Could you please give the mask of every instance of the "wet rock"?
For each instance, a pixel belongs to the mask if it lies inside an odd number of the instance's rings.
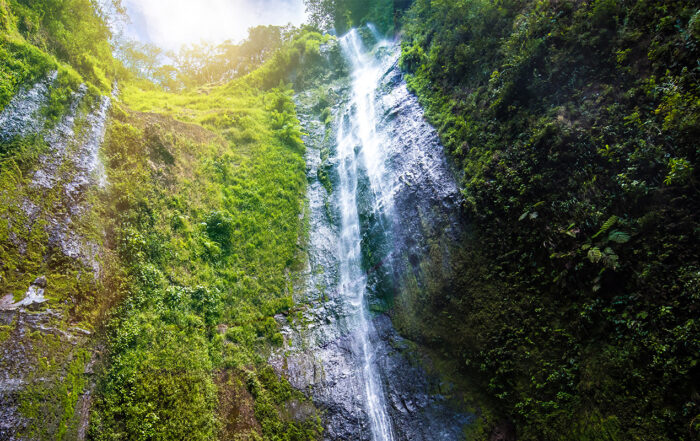
[[[22,200],[22,210],[27,217],[30,225],[34,223],[40,214],[40,207],[29,199]]]
[[[90,112],[84,115],[84,124],[79,125],[84,129],[76,133],[76,121],[83,117],[78,114],[78,107],[87,92],[87,87],[82,87],[73,95],[70,107],[59,123],[44,136],[51,152],[39,158],[39,166],[33,176],[31,186],[48,191],[59,185],[65,196],[58,206],[54,206],[49,213],[43,213],[48,218],[45,227],[49,240],[49,246],[59,249],[64,255],[80,261],[85,265],[92,268],[95,274],[99,274],[100,268],[98,261],[99,245],[87,241],[75,231],[74,223],[92,208],[85,202],[85,195],[89,188],[106,185],[106,178],[98,153],[104,137],[111,100],[107,97],[102,97]],[[31,222],[42,214],[36,205],[27,201],[23,206]]]
[[[46,155],[42,155],[39,159],[40,167],[35,172],[32,181],[33,186],[39,188],[50,189],[59,184],[61,178],[58,174],[60,167],[64,163],[69,148],[75,139],[75,125],[77,117],[77,110],[79,105],[87,92],[87,88],[83,86],[76,92],[72,94],[71,101],[69,108],[59,122],[47,132],[44,138],[49,147],[50,151]]]
[[[314,416],[316,410],[312,404],[308,402],[296,400],[292,400],[285,403],[284,410],[285,417],[288,419],[302,422],[309,419],[310,417]]]
[[[91,208],[86,197],[88,190],[105,185],[105,177],[98,154],[104,135],[110,103],[109,97],[100,98],[96,103],[85,103],[87,89],[84,85],[73,95],[68,109],[55,126],[47,128],[39,110],[47,103],[51,87],[56,77],[55,72],[29,89],[20,91],[0,114],[0,143],[19,136],[40,135],[48,145],[47,152],[39,158],[30,174],[29,194],[37,194],[40,199],[26,200],[23,192],[13,202],[20,211],[6,222],[24,222],[20,227],[30,230],[36,225],[42,225],[47,233],[49,252],[59,252],[91,268],[99,278],[99,244],[91,242],[81,235],[77,227]],[[28,386],[35,384],[50,387],[61,384],[68,374],[66,370],[78,352],[86,349],[92,351],[91,342],[93,337],[90,331],[76,327],[68,327],[60,313],[51,309],[45,291],[48,285],[45,277],[41,276],[32,282],[22,299],[15,302],[12,294],[0,293],[0,323],[11,327],[10,336],[0,343],[0,440],[19,440],[21,432],[32,422],[20,414],[19,404]],[[74,417],[78,420],[78,439],[85,438],[94,382],[91,378],[78,398]],[[14,235],[9,240],[23,255],[26,250],[26,243]],[[85,366],[84,375],[92,377],[94,358]],[[50,367],[39,363],[40,357],[51,359]],[[58,426],[57,420],[44,424]],[[49,401],[56,397],[46,396]]]
[[[45,276],[38,276],[32,283],[32,285],[36,286],[43,289],[44,287],[45,289],[47,285],[47,281]]]
[[[7,294],[0,298],[0,311],[6,310],[10,310],[15,309],[14,306],[14,299],[12,294]],[[3,324],[5,325],[9,323],[2,323]]]
[[[60,351],[70,360],[72,352],[77,348],[85,348],[88,336],[67,331],[62,329],[63,318],[61,314],[51,309],[46,309],[40,312],[34,312],[25,307],[14,310],[0,310],[0,323],[11,326],[10,334],[6,340],[0,343],[0,440],[16,441],[28,439],[21,435],[31,421],[20,412],[20,404],[27,387],[33,385],[43,385],[59,384],[65,378],[67,365],[57,364],[58,359],[54,358],[49,371],[39,371],[39,358],[48,356],[55,357]],[[76,411],[82,422],[82,416],[87,416],[91,398],[91,389],[95,385],[91,382],[79,398]],[[46,336],[50,336],[51,345],[48,354],[41,342]],[[85,367],[92,369],[93,360]],[[53,399],[47,395],[46,400]],[[30,286],[41,289],[35,285]]]
[[[91,331],[82,328],[76,327],[74,327],[70,330],[74,333],[78,333],[83,335],[88,336],[92,334]]]
[[[39,132],[44,124],[44,119],[40,116],[39,111],[48,101],[49,91],[51,86],[57,78],[57,72],[53,71],[44,79],[38,82],[30,88],[20,90],[0,114],[0,142],[5,142],[10,140],[15,137],[22,137]]]
[[[46,280],[43,276],[36,279],[29,287],[25,294],[24,298],[16,303],[12,303],[12,295],[10,294],[6,295],[0,302],[0,309],[5,310],[14,310],[20,308],[28,308],[33,309],[37,307],[48,300],[48,299],[44,297],[44,289],[46,286]]]
[[[396,440],[460,440],[464,426],[473,420],[473,415],[461,412],[449,398],[434,392],[445,389],[409,356],[409,345],[394,329],[388,315],[379,313],[368,323],[365,337],[358,337],[357,311],[364,306],[344,298],[340,283],[339,265],[346,256],[339,255],[341,209],[338,169],[353,158],[340,157],[333,135],[327,135],[312,93],[308,91],[297,96],[298,111],[305,132],[310,229],[307,266],[303,286],[295,291],[304,293],[295,299],[306,306],[302,322],[290,326],[287,320],[278,319],[285,339],[285,348],[272,355],[270,362],[278,373],[287,377],[295,388],[309,392],[315,404],[323,410],[325,440],[370,440],[371,435],[363,369],[361,341],[368,339],[371,362],[376,369]],[[403,256],[425,256],[435,231],[454,237],[458,236],[460,194],[435,132],[424,120],[416,98],[410,95],[397,67],[398,47],[385,42],[376,52],[383,60],[377,77],[379,81],[374,102],[377,128],[365,128],[378,131],[376,146],[382,149],[379,156],[374,156],[357,142],[351,153],[360,158],[356,194],[361,226],[363,258],[372,262],[366,270],[368,303],[379,312],[387,307],[383,297],[393,289],[394,277],[400,277],[407,269],[406,265],[420,266],[420,257],[404,262]],[[336,116],[330,129],[333,134],[343,125],[350,128],[354,123],[352,113],[358,111],[358,104],[351,102],[348,80],[341,78],[330,84],[324,84],[336,97],[333,107]],[[329,192],[319,179],[319,168],[326,170],[333,189]]]

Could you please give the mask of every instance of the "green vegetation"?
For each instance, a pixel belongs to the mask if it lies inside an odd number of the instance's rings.
[[[410,6],[412,0],[304,0],[311,24],[319,29],[328,30],[332,28],[340,35],[346,32],[352,27],[362,25],[369,22],[377,26],[380,31],[387,33],[398,31],[400,13]]]
[[[305,31],[289,26],[258,26],[250,29],[248,38],[238,45],[228,40],[218,45],[203,43],[181,48],[178,53],[166,52],[154,45],[132,41],[121,42],[117,48],[117,56],[136,77],[152,80],[168,90],[177,90],[215,83],[224,83],[245,75],[257,69],[283,46]],[[173,61],[173,64],[163,64],[164,56]]]
[[[244,439],[301,440],[317,439],[321,429],[318,417],[299,421],[285,416],[284,407],[289,400],[305,401],[305,397],[266,367],[267,348],[283,343],[274,316],[288,313],[293,305],[294,271],[303,257],[298,248],[306,221],[302,214],[306,181],[300,130],[289,88],[261,89],[250,84],[280,83],[278,78],[267,78],[278,72],[280,62],[275,57],[261,71],[223,86],[209,86],[176,94],[126,84],[122,90],[124,107],[115,110],[104,149],[110,185],[104,208],[108,234],[121,261],[121,273],[116,283],[125,300],[108,332],[110,353],[92,420],[91,434],[94,439],[173,439],[206,440],[235,435]],[[227,415],[241,415],[245,406],[253,409],[247,419],[232,425]],[[220,403],[233,386],[239,399],[225,407]],[[314,38],[321,40],[321,35],[303,37],[303,48]]]
[[[141,87],[152,88],[151,81],[166,91],[180,91],[197,87],[217,84],[221,85],[250,74],[248,83],[267,88],[278,86],[280,83],[291,79],[295,85],[302,86],[307,82],[318,78],[321,74],[319,52],[320,45],[327,42],[331,37],[314,32],[314,28],[306,26],[300,28],[273,26],[257,26],[249,30],[248,38],[238,45],[228,41],[215,46],[204,43],[183,48],[177,53],[167,53],[155,46],[136,42],[122,42],[117,50],[118,58],[123,61],[130,78],[144,80],[140,82]],[[173,60],[173,64],[163,64],[164,55]],[[256,77],[258,82],[252,81]]]
[[[276,321],[298,313],[292,299],[306,232],[304,147],[290,87],[316,86],[322,117],[330,124],[330,99],[323,98],[321,46],[332,38],[305,28],[255,27],[245,43],[184,49],[173,67],[158,64],[159,49],[127,43],[114,58],[105,14],[94,0],[0,0],[0,112],[17,92],[57,72],[42,114],[49,124],[38,133],[0,143],[0,293],[20,300],[36,276],[47,276],[46,303],[0,327],[0,347],[12,349],[28,367],[16,405],[27,422],[23,436],[44,440],[75,440],[89,422],[89,440],[319,439],[322,431],[316,409],[298,418],[287,409],[308,399],[266,365],[269,352],[283,343]],[[460,169],[469,234],[460,245],[439,235],[416,273],[407,275],[390,312],[399,331],[429,349],[435,368],[468,392],[481,419],[468,429],[470,439],[487,439],[503,420],[513,420],[521,440],[690,440],[700,434],[700,328],[697,316],[700,299],[698,174],[700,11],[688,1],[416,0],[405,14],[401,64],[456,166]],[[77,139],[87,131],[85,116],[119,79],[120,101],[113,106],[103,151],[108,186],[81,192],[79,201],[90,209],[70,219],[70,231],[99,251],[92,262],[67,256],[50,236],[53,226],[66,224],[71,208],[65,187],[72,163],[63,164],[57,185],[39,189],[31,181],[49,147],[43,135],[67,113],[81,84],[88,85],[87,96],[75,110]],[[370,21],[387,33],[398,30],[398,14],[410,5],[403,1],[307,0],[314,28],[338,30]],[[332,190],[326,165],[318,170],[323,185]],[[2,359],[0,370],[16,372],[13,359]],[[443,250],[452,247],[452,261],[443,261]]]
[[[698,149],[700,102],[697,61],[700,48],[699,10],[686,1],[547,1],[417,0],[405,16],[402,64],[410,87],[416,92],[456,164],[464,171],[463,192],[473,232],[461,251],[461,263],[446,274],[437,264],[423,268],[434,280],[426,292],[404,299],[393,316],[404,332],[454,360],[465,377],[478,378],[492,425],[503,417],[515,420],[519,439],[556,440],[620,439],[651,440],[695,439],[700,431],[698,388],[700,343],[697,315],[700,300],[698,254]]]
[[[37,276],[46,275],[48,301],[35,311],[48,316],[45,330],[22,336],[26,325],[16,321],[0,329],[0,344],[19,348],[29,364],[23,368],[27,385],[17,396],[19,413],[29,422],[22,434],[37,439],[74,439],[87,428],[88,439],[230,439],[313,440],[321,435],[320,419],[309,402],[304,416],[289,414],[288,405],[308,400],[267,367],[267,353],[282,342],[275,316],[291,311],[295,269],[301,264],[306,222],[303,214],[306,179],[300,128],[286,80],[292,70],[300,82],[312,70],[327,36],[299,30],[283,41],[248,41],[241,47],[250,49],[245,71],[237,70],[238,81],[204,86],[205,78],[192,80],[199,87],[169,94],[166,84],[157,85],[139,78],[134,66],[123,67],[112,58],[108,29],[101,12],[88,0],[38,2],[11,0],[0,2],[1,39],[0,86],[2,109],[22,87],[28,88],[55,69],[58,73],[42,111],[50,127],[67,113],[81,84],[88,83],[88,95],[76,109],[76,140],[89,128],[83,117],[95,106],[97,97],[111,91],[113,80],[120,79],[121,101],[114,104],[102,151],[108,185],[105,189],[91,188],[79,197],[91,209],[70,221],[70,230],[87,243],[99,247],[98,274],[83,261],[66,256],[51,238],[51,227],[72,209],[64,194],[72,163],[61,165],[59,183],[49,190],[31,185],[35,170],[43,166],[42,155],[50,151],[42,132],[0,144],[0,281],[3,293],[11,292],[18,301]],[[199,61],[214,66],[219,60],[198,53]],[[4,359],[0,369],[15,369]],[[69,142],[68,152],[79,145]]]
[[[50,91],[49,105],[41,111],[52,122],[56,122],[67,108],[74,94],[82,83],[88,84],[89,94],[93,99],[112,90],[112,86],[120,71],[119,65],[113,59],[109,39],[111,35],[102,13],[90,0],[53,0],[49,1],[21,0],[3,0],[0,5],[0,112],[23,86],[28,87],[47,76],[52,71],[57,71],[57,78]]]
[[[3,0],[0,4],[0,25],[3,31],[0,40],[0,110],[4,108],[12,97],[22,85],[30,85],[52,70],[59,70],[67,78],[62,85],[69,83],[75,87],[84,81],[104,93],[110,91],[118,68],[112,57],[109,29],[101,13],[90,0]]]
[[[28,43],[55,56],[59,60],[73,67],[88,81],[105,92],[111,91],[112,84],[108,78],[114,78],[118,66],[113,59],[111,46],[109,42],[111,35],[108,24],[105,20],[105,14],[92,0],[4,0],[9,3],[17,30]],[[119,1],[110,0],[104,3],[110,3],[120,10]]]
[[[93,110],[101,93],[112,91],[113,69],[106,25],[90,1],[34,2],[3,0],[0,5],[0,109],[4,109],[17,92],[47,78],[52,70],[57,72],[40,113],[47,124],[25,137],[18,137],[0,142],[0,290],[3,296],[9,293],[15,301],[21,300],[31,282],[39,276],[45,276],[47,302],[33,307],[31,313],[23,317],[16,316],[0,332],[0,343],[3,353],[13,355],[0,359],[0,369],[25,386],[15,395],[3,393],[3,407],[16,405],[20,416],[25,419],[16,435],[41,440],[75,440],[86,413],[83,407],[85,392],[90,389],[90,378],[86,371],[95,351],[96,340],[89,337],[116,299],[95,273],[91,263],[106,269],[109,265],[109,255],[105,253],[89,259],[70,257],[62,250],[63,232],[74,234],[82,244],[98,247],[102,244],[101,223],[96,212],[87,209],[81,216],[70,215],[65,186],[75,174],[74,163],[69,159],[57,166],[55,183],[50,189],[33,185],[34,172],[47,166],[47,162],[63,161],[45,142],[45,132],[70,111],[75,120],[74,137],[76,141],[87,135],[86,114]],[[97,204],[97,191],[87,190],[80,195],[78,203],[91,207]],[[74,154],[79,143],[71,141],[65,144],[66,158]],[[82,83],[88,84],[87,92],[79,103],[75,99]]]
[[[43,129],[24,138],[5,139],[0,145],[0,291],[3,296],[11,294],[14,301],[22,300],[31,282],[40,275],[47,279],[46,297],[48,302],[33,309],[37,314],[26,320],[15,317],[0,333],[3,354],[13,354],[0,360],[0,369],[27,384],[16,396],[18,412],[27,420],[20,435],[34,439],[57,440],[75,439],[81,416],[79,403],[88,383],[85,367],[91,357],[93,343],[86,338],[113,299],[101,286],[88,261],[67,257],[51,233],[67,224],[64,186],[73,175],[72,162],[68,161],[57,169],[58,182],[51,188],[42,188],[32,185],[34,174],[47,161],[40,156],[49,152]],[[82,33],[81,24],[98,19],[93,8],[74,14],[59,14],[56,2],[39,2],[35,5],[9,0],[0,3],[0,109],[4,109],[18,91],[46,78],[51,70],[57,73],[44,106],[39,110],[51,128],[68,111],[81,84],[88,82],[87,96],[74,108],[76,119],[75,134],[77,139],[85,135],[84,115],[93,108],[100,93],[96,76],[82,77],[97,71],[70,65],[71,57],[90,52],[92,48],[80,45],[76,39],[70,49],[59,51],[58,44],[74,40],[67,30],[61,38],[55,38],[52,29],[70,25],[72,31]],[[83,216],[74,218],[70,228],[86,243],[101,244],[100,223],[95,213],[89,212]],[[80,198],[87,204],[93,203],[96,192],[86,191]],[[78,146],[67,142],[66,151],[73,152]],[[103,47],[110,48],[105,36],[101,41]]]
[[[81,26],[93,27],[100,23],[105,26],[89,2],[26,2],[11,0],[3,0],[0,4],[3,28],[0,38],[0,109],[4,108],[20,87],[30,87],[53,70],[58,71],[45,104],[40,110],[50,125],[56,123],[73,102],[80,85],[87,82],[89,89],[86,97],[75,108],[76,115],[75,139],[83,137],[87,128],[81,118],[94,107],[100,92],[94,85],[83,77],[85,71],[78,72],[72,66],[58,60],[72,61],[82,51],[94,51],[97,47],[110,49],[106,34],[102,34],[101,40],[81,43],[75,35],[66,30],[59,39],[52,29],[70,26],[77,35],[84,31]],[[0,272],[3,293],[12,292],[17,297],[24,293],[32,280],[39,275],[46,275],[52,286],[49,294],[59,303],[81,291],[88,297],[96,290],[87,286],[96,282],[85,276],[75,279],[75,275],[85,270],[83,265],[56,253],[49,241],[46,229],[51,217],[61,217],[65,209],[62,184],[45,190],[31,186],[32,174],[42,164],[37,164],[41,155],[46,153],[48,148],[42,131],[25,137],[6,140],[0,144]],[[99,225],[95,218],[89,216],[75,226],[86,239],[99,241]],[[80,310],[76,318],[88,313],[94,304],[66,307],[56,305],[60,309]],[[80,6],[88,7],[79,14],[71,14],[65,9]],[[89,192],[82,197],[89,202],[95,195]],[[70,47],[59,51],[59,45],[69,43]],[[71,150],[77,147],[70,142],[65,148]],[[72,171],[65,170],[63,178],[71,176]],[[27,210],[27,203],[36,208]],[[112,60],[108,52],[105,59]],[[56,15],[48,17],[49,12]]]

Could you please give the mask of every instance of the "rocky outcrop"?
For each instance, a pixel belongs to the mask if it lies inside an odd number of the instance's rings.
[[[396,66],[397,48],[391,42],[377,44],[373,55],[382,60],[380,80],[376,87],[374,110],[378,116],[374,130],[379,131],[382,164],[363,161],[384,170],[359,169],[356,196],[361,225],[363,264],[366,271],[368,303],[374,311],[368,331],[370,359],[379,375],[386,408],[392,422],[393,438],[397,440],[458,440],[473,416],[460,411],[455,401],[440,392],[450,388],[428,373],[416,359],[412,344],[398,335],[385,311],[393,296],[401,296],[401,292],[393,292],[409,266],[424,259],[435,231],[454,237],[459,235],[459,193],[435,133],[423,120],[421,110],[415,98],[409,94]],[[328,440],[372,440],[363,372],[358,323],[355,318],[358,305],[344,296],[339,286],[339,266],[343,256],[339,255],[341,204],[338,188],[339,160],[335,134],[341,124],[350,123],[341,110],[352,106],[349,79],[345,77],[324,84],[322,92],[335,118],[328,127],[321,119],[318,88],[300,93],[297,98],[298,110],[306,133],[308,190],[310,229],[305,284],[297,301],[305,306],[292,326],[285,317],[278,318],[285,337],[285,347],[271,358],[272,365],[297,388],[309,392],[316,405],[324,410],[324,438]],[[357,145],[355,154],[363,156],[362,145]],[[381,192],[377,188],[373,180],[381,180]]]
[[[22,137],[39,133],[42,129],[45,122],[40,113],[40,109],[47,103],[50,89],[57,77],[57,72],[54,71],[41,81],[38,82],[30,88],[24,88],[19,91],[0,114],[0,142],[6,142],[15,137]]]
[[[39,305],[47,301],[46,297],[44,295],[44,290],[47,284],[46,278],[44,276],[40,276],[30,285],[24,296],[24,298],[17,302],[13,302],[13,296],[10,294],[5,295],[0,301],[0,310],[7,311],[16,310],[20,308],[29,308],[35,305]]]
[[[14,190],[0,190],[0,202],[9,208],[3,212],[11,234],[5,251],[12,259],[19,275],[37,268],[54,273],[38,274],[18,299],[18,291],[0,293],[0,440],[49,439],[57,433],[66,433],[64,439],[84,439],[91,398],[91,368],[96,352],[92,333],[74,323],[70,311],[77,306],[72,300],[86,295],[75,291],[91,285],[88,281],[100,278],[100,252],[99,225],[95,225],[89,198],[92,191],[106,182],[99,155],[111,101],[109,97],[91,98],[84,85],[74,92],[62,117],[54,123],[43,118],[41,110],[46,104],[57,74],[53,73],[32,87],[18,93],[0,115],[0,143],[9,143],[28,136],[44,141],[37,144],[38,158],[24,172],[14,177],[16,184]]]
[[[494,427],[489,437],[489,441],[516,441],[516,431],[515,427],[513,423],[509,421],[502,421]]]

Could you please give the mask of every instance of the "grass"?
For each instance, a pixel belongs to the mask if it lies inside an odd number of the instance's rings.
[[[306,180],[300,129],[291,98],[292,91],[282,81],[291,63],[300,63],[307,49],[317,54],[320,35],[305,34],[282,54],[249,77],[227,85],[211,86],[176,94],[162,92],[148,84],[121,83],[121,103],[114,105],[102,153],[108,184],[105,189],[93,188],[83,194],[87,211],[70,222],[70,231],[99,248],[100,274],[75,259],[67,257],[49,239],[48,229],[54,218],[69,212],[62,182],[47,191],[31,185],[33,174],[48,149],[42,132],[1,144],[0,154],[0,287],[19,300],[36,276],[46,275],[48,302],[43,306],[61,314],[47,323],[59,335],[74,335],[76,326],[93,332],[90,337],[76,339],[75,345],[51,332],[31,332],[31,338],[17,337],[18,322],[0,328],[0,345],[21,345],[34,369],[26,372],[28,384],[18,395],[19,409],[28,422],[23,434],[40,440],[74,439],[81,421],[80,397],[94,386],[85,369],[98,352],[103,355],[98,364],[89,432],[90,439],[249,439],[302,440],[317,439],[322,429],[317,415],[297,420],[286,411],[288,401],[308,400],[266,366],[266,353],[283,341],[274,316],[287,313],[293,304],[294,269],[301,264],[306,222],[303,213]],[[42,112],[48,130],[64,116],[80,83],[88,84],[88,96],[77,110],[77,135],[85,128],[82,119],[96,97],[110,89],[114,68],[80,52],[80,47],[59,56],[44,49],[60,43],[57,39],[39,49],[33,35],[20,35],[6,1],[0,0],[0,111],[22,87],[29,87],[55,69],[58,74]],[[36,206],[36,217],[25,208]]]
[[[104,216],[115,253],[119,255],[125,272],[117,284],[125,301],[110,329],[110,357],[105,368],[92,430],[94,438],[136,437],[142,439],[213,439],[234,427],[249,432],[236,435],[272,439],[313,439],[321,432],[317,417],[298,422],[285,417],[284,402],[306,399],[266,367],[266,349],[282,342],[274,316],[285,313],[293,306],[293,268],[302,263],[299,242],[306,228],[302,214],[306,184],[304,150],[289,89],[259,90],[242,81],[175,94],[133,84],[122,88],[123,107],[116,109],[104,149],[110,190],[104,201]],[[231,410],[217,399],[241,391],[224,392],[233,383],[216,380],[222,376],[242,379],[251,398],[255,421],[242,429],[226,421]]]

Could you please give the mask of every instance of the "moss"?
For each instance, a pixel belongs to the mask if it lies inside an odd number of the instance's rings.
[[[76,418],[76,406],[88,383],[85,368],[91,357],[90,351],[82,348],[74,348],[72,343],[65,341],[53,334],[44,334],[40,332],[33,332],[29,340],[33,349],[34,369],[28,379],[28,385],[19,395],[19,411],[29,422],[22,432],[23,436],[41,440],[58,440],[71,439],[68,434],[75,432],[78,422]]]
[[[291,309],[294,286],[290,270],[301,266],[298,245],[303,238],[307,221],[303,215],[306,178],[298,123],[289,88],[262,90],[251,86],[245,78],[230,84],[207,88],[206,95],[196,91],[169,93],[125,83],[122,88],[123,106],[114,109],[104,150],[110,187],[102,202],[103,218],[125,276],[121,286],[124,302],[110,327],[110,356],[100,380],[91,432],[94,439],[110,439],[117,436],[210,439],[229,425],[225,403],[217,402],[232,393],[227,382],[215,381],[220,370],[244,378],[253,400],[254,417],[263,436],[270,439],[301,436],[313,439],[321,432],[318,420],[286,421],[281,411],[286,401],[303,397],[266,367],[266,352],[282,342],[274,316]],[[184,391],[189,399],[165,400],[160,390]]]
[[[70,108],[83,81],[79,74],[71,68],[60,66],[58,69],[57,76],[49,91],[48,102],[41,110],[44,116],[48,119],[50,123],[56,123],[65,112]],[[89,102],[89,98],[83,102]]]
[[[51,189],[37,188],[31,184],[38,157],[49,148],[40,136],[33,135],[27,138],[14,140],[2,146],[6,159],[6,166],[0,169],[0,199],[2,203],[0,210],[0,237],[4,239],[0,252],[1,261],[0,268],[0,281],[3,291],[15,293],[16,300],[21,299],[32,281],[42,274],[49,280],[46,295],[51,301],[51,307],[59,311],[68,312],[75,319],[96,306],[98,288],[91,268],[87,268],[83,262],[64,256],[59,246],[49,241],[49,227],[56,223],[67,223],[62,214],[66,210],[63,180]],[[74,216],[70,223],[71,232],[84,241],[92,240],[96,244],[100,243],[99,225],[89,214],[82,217]],[[76,137],[80,138],[84,126],[80,111],[76,116]],[[89,191],[82,195],[87,202],[95,195]],[[70,169],[74,166],[71,161],[67,161],[61,166]],[[77,147],[69,144],[68,149]]]
[[[399,303],[400,326],[416,338],[437,345],[445,356],[457,360],[465,377],[478,377],[493,414],[516,420],[519,439],[618,439],[623,435],[630,439],[687,439],[698,403],[691,390],[697,371],[697,341],[679,330],[697,326],[688,313],[698,305],[692,290],[676,282],[686,273],[686,262],[697,262],[697,251],[691,238],[697,236],[697,223],[691,213],[696,204],[697,155],[695,149],[698,89],[691,70],[696,63],[698,48],[691,36],[696,9],[682,2],[662,5],[652,1],[610,2],[505,1],[498,4],[478,1],[433,2],[417,0],[407,13],[401,63],[407,71],[407,82],[425,107],[428,120],[438,129],[446,150],[463,172],[463,194],[473,236],[464,242],[465,258],[450,286],[427,290],[425,298],[408,289],[404,304]]]
[[[55,59],[34,46],[27,43],[20,38],[3,33],[0,38],[0,111],[2,111],[21,86],[27,86],[39,80],[51,70],[57,67]]]
[[[4,343],[10,336],[11,333],[14,328],[14,325],[10,324],[11,325],[0,325],[0,344]]]
[[[87,83],[89,95],[95,96],[111,92],[115,70],[106,22],[91,3],[83,0],[51,1],[26,5],[22,2],[3,0],[0,4],[0,97],[0,112],[21,87],[29,87],[53,70],[58,70],[57,84],[52,88],[47,108],[43,109],[45,115],[54,121],[60,117],[80,84]]]
[[[48,282],[45,293],[49,301],[41,306],[42,311],[51,308],[52,314],[39,319],[47,333],[34,332],[13,343],[30,352],[30,366],[35,369],[27,374],[27,385],[20,393],[18,410],[27,423],[23,435],[37,439],[74,439],[76,429],[76,405],[88,383],[83,369],[91,353],[81,334],[72,342],[67,341],[68,337],[56,337],[72,332],[69,323],[77,324],[86,329],[93,329],[99,316],[112,297],[110,291],[103,291],[95,279],[93,269],[78,260],[65,256],[58,245],[49,240],[49,228],[56,223],[65,223],[66,204],[63,179],[50,189],[38,188],[31,183],[34,173],[42,164],[38,159],[47,152],[48,147],[41,132],[22,138],[16,138],[0,145],[0,199],[2,203],[0,210],[0,291],[13,293],[16,300],[20,300],[36,276],[46,276]],[[19,86],[29,86],[52,69],[58,69],[58,76],[47,106],[42,110],[53,124],[67,111],[82,80],[72,69],[58,65],[51,57],[20,40],[11,40],[3,34],[2,50],[10,51],[8,58],[3,57],[4,66],[14,73],[4,85],[10,96]],[[69,227],[72,233],[85,240],[90,239],[97,245],[101,242],[100,225],[89,215],[82,217],[73,215]],[[85,131],[84,116],[92,101],[89,96],[77,110],[75,134],[78,140]],[[72,176],[73,163],[67,160],[58,170],[58,176]],[[89,202],[95,195],[88,191],[81,195]],[[7,336],[3,331],[3,340],[13,338],[8,330]],[[69,142],[68,151],[78,147]]]
[[[10,18],[11,18],[6,1],[7,0],[0,0],[0,30],[4,31],[8,31],[10,26]]]

